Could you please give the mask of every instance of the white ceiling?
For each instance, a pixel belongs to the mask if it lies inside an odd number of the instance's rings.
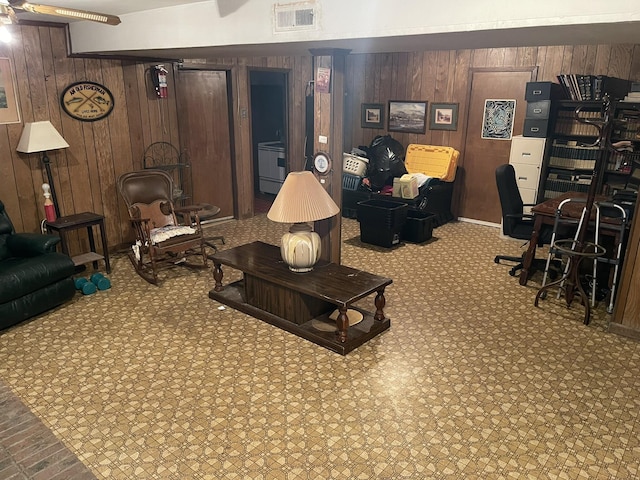
[[[389,52],[425,50],[504,47],[512,46],[640,43],[640,23],[635,18],[628,22],[579,25],[533,26],[526,28],[511,28],[412,35],[402,35],[375,38],[343,40],[336,38],[319,42],[302,42],[232,45],[192,48],[176,48],[157,50],[150,49],[129,51],[120,50],[116,53],[123,55],[148,56],[171,59],[202,58],[208,56],[243,55],[268,55],[308,53],[308,48],[325,47],[351,49],[353,53],[370,52]],[[202,3],[207,0],[36,0],[35,3],[80,9],[115,15],[122,15],[190,4]],[[221,18],[254,0],[218,0],[215,4]],[[19,19],[62,22],[75,21],[64,18],[18,12]],[[279,3],[278,0],[256,0],[260,2]],[[138,19],[146,17],[137,13]]]

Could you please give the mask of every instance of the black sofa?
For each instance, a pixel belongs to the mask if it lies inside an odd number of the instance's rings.
[[[71,299],[75,293],[75,286],[72,276],[75,270],[74,264],[69,256],[55,251],[56,245],[60,240],[59,236],[33,233],[16,233],[12,223],[5,210],[4,204],[0,201],[0,329],[6,328],[59,305]]]

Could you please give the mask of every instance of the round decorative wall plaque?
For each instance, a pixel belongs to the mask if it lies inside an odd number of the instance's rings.
[[[313,161],[313,165],[315,172],[319,175],[324,176],[328,175],[331,170],[332,164],[331,159],[328,154],[323,152],[319,152],[315,154]]]
[[[110,114],[114,106],[114,101],[112,93],[104,86],[94,82],[85,81],[74,83],[65,88],[61,96],[61,105],[64,111],[72,117],[82,121],[95,121],[104,118]]]

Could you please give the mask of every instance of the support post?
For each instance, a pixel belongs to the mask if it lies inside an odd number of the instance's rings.
[[[328,92],[318,92],[318,84],[314,85],[314,153],[321,151],[328,153],[333,163],[332,171],[324,178],[322,184],[338,206],[342,205],[342,169],[344,145],[343,125],[345,102],[345,79],[346,57],[351,50],[339,49],[311,49],[310,51],[314,57],[313,65],[314,79],[317,79],[318,68],[328,69],[330,73]],[[314,228],[319,234],[322,240],[322,247],[321,258],[340,265],[341,251],[341,213],[329,219],[315,222]]]

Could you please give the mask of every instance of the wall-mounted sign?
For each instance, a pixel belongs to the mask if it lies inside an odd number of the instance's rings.
[[[82,121],[95,121],[104,118],[110,114],[114,106],[113,96],[107,88],[95,82],[86,81],[74,83],[65,88],[61,96],[61,105],[64,111],[72,117]]]

